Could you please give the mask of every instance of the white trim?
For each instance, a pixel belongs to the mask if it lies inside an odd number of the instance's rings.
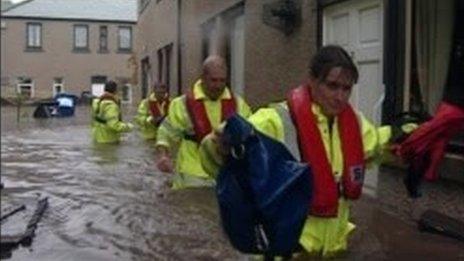
[[[21,87],[30,87],[30,95],[31,93],[30,98],[34,98],[35,90],[34,86],[34,82],[33,81],[30,83],[17,83],[17,93],[22,94],[21,89]]]
[[[60,86],[61,88],[61,89],[60,93],[64,92],[64,84],[62,83],[54,83],[52,87],[52,89],[53,97],[54,97],[58,94],[56,90],[56,87]]]
[[[56,77],[55,79],[54,77],[52,88],[52,93],[54,98],[58,93],[56,91],[56,87],[59,86],[61,87],[61,91],[60,91],[61,93],[64,92],[64,79],[60,77]],[[61,80],[60,82],[55,81],[58,79],[62,79]]]

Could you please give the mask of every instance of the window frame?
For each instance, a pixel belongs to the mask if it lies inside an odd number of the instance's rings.
[[[171,74],[172,56],[173,52],[172,51],[173,47],[173,43],[170,43],[157,50],[158,66],[158,74],[157,78],[159,83],[162,83],[167,85],[169,90],[170,89],[171,79]]]
[[[223,55],[226,61],[227,67],[227,85],[234,88],[231,84],[231,41],[233,25],[238,17],[244,16],[245,22],[246,24],[245,9],[244,2],[240,2],[210,18],[201,24],[201,36],[202,34],[201,50],[203,59],[206,59],[209,55],[219,51],[220,53],[224,51]],[[226,33],[222,34],[218,30],[225,30]],[[226,43],[222,46],[218,45],[218,43]],[[246,28],[245,30],[245,39],[246,37]],[[222,24],[223,28],[220,28]],[[216,48],[220,48],[217,51]]]
[[[26,98],[29,99],[35,98],[34,97],[35,93],[34,82],[32,79],[33,78],[28,78],[26,77],[24,78],[30,80],[30,83],[23,82],[26,81],[22,79],[18,79],[18,81],[16,85],[16,89],[17,93],[23,96],[22,89],[22,87],[29,87],[30,89],[30,96]]]
[[[42,49],[43,44],[42,33],[42,23],[36,22],[27,22],[26,25],[26,50],[31,51],[41,51]],[[39,44],[37,45],[30,45],[29,37],[31,37],[30,32],[29,30],[30,26],[38,26],[39,28],[39,34],[38,38]]]
[[[99,53],[108,53],[109,51],[108,42],[109,44],[109,30],[107,25],[100,25],[99,28],[99,43],[98,41],[99,49]],[[102,47],[102,43],[103,37],[102,32],[103,27],[106,31],[105,47],[103,49]]]
[[[130,26],[125,25],[123,26],[118,26],[118,44],[117,42],[119,52],[132,52],[133,44],[133,36],[132,27]],[[121,34],[121,29],[129,29],[129,46],[130,47],[126,48],[121,47],[121,39],[122,41]]]
[[[61,77],[55,77],[53,82],[52,91],[53,97],[54,97],[59,93],[61,93],[65,91],[64,88],[64,79]],[[58,87],[58,85],[61,89],[61,91],[59,92],[56,91],[56,87]],[[60,79],[60,81],[57,80]]]
[[[73,27],[73,49],[74,51],[83,52],[88,52],[90,51],[89,44],[89,25],[87,24],[74,24]],[[86,47],[76,46],[77,35],[76,34],[76,29],[80,27],[82,28],[86,28]]]
[[[128,83],[126,83],[122,85],[121,92],[121,103],[124,104],[131,104],[132,102],[132,85]],[[127,98],[124,94],[124,90],[127,89]]]

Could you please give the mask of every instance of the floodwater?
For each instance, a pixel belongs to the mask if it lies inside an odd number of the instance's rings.
[[[40,222],[31,248],[20,247],[12,252],[12,260],[213,260],[240,260],[240,255],[230,247],[220,229],[213,190],[170,191],[167,184],[169,180],[167,175],[157,171],[154,165],[154,145],[144,142],[134,133],[125,136],[120,145],[97,146],[91,143],[87,107],[78,107],[76,117],[59,119],[32,119],[28,117],[32,108],[23,108],[24,114],[17,126],[15,108],[2,106],[1,163],[1,180],[5,187],[1,195],[2,210],[24,204],[32,212],[38,198],[48,197],[49,206]],[[2,225],[2,235],[23,231],[29,217],[26,210],[10,217]]]
[[[21,246],[9,253],[2,252],[2,256],[18,260],[247,260],[249,256],[242,255],[231,247],[221,230],[214,193],[211,189],[172,191],[168,189],[169,175],[158,172],[154,165],[154,145],[142,141],[135,132],[126,135],[120,145],[94,145],[90,138],[88,107],[77,107],[76,117],[57,119],[32,119],[31,114],[32,108],[22,108],[20,122],[16,123],[16,109],[12,107],[2,107],[1,146],[1,180],[5,187],[1,192],[1,202],[2,214],[24,203],[28,209],[12,216],[2,223],[2,235],[22,232],[38,199],[48,197],[49,206],[40,222],[31,246]],[[344,260],[389,260],[393,258],[414,258],[435,260],[440,257],[444,260],[464,260],[464,245],[459,241],[435,235],[419,234],[412,226],[376,208],[376,201],[365,199],[355,204],[354,213],[358,227],[350,244],[350,251],[340,258]],[[134,114],[135,108],[125,108],[125,116]]]

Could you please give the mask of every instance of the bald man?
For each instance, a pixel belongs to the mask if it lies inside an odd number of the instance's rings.
[[[201,76],[187,93],[171,101],[167,116],[158,130],[156,147],[157,153],[157,166],[159,170],[169,173],[174,173],[172,185],[172,189],[180,189],[190,187],[214,186],[214,181],[203,169],[200,161],[198,148],[203,138],[218,127],[222,122],[235,113],[247,118],[251,113],[250,108],[242,98],[235,94],[226,86],[227,78],[227,66],[223,58],[219,56],[210,56],[204,61]],[[178,145],[175,167],[172,158],[173,149]]]

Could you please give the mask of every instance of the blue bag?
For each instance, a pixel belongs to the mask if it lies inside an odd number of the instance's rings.
[[[221,169],[217,179],[216,190],[223,228],[233,246],[241,252],[253,254],[278,255],[289,255],[297,249],[300,235],[308,214],[311,195],[312,181],[310,169],[307,164],[299,163],[291,154],[282,143],[268,137],[254,129],[246,120],[237,115],[235,115],[227,120],[223,135],[225,141],[232,146],[231,155]]]

